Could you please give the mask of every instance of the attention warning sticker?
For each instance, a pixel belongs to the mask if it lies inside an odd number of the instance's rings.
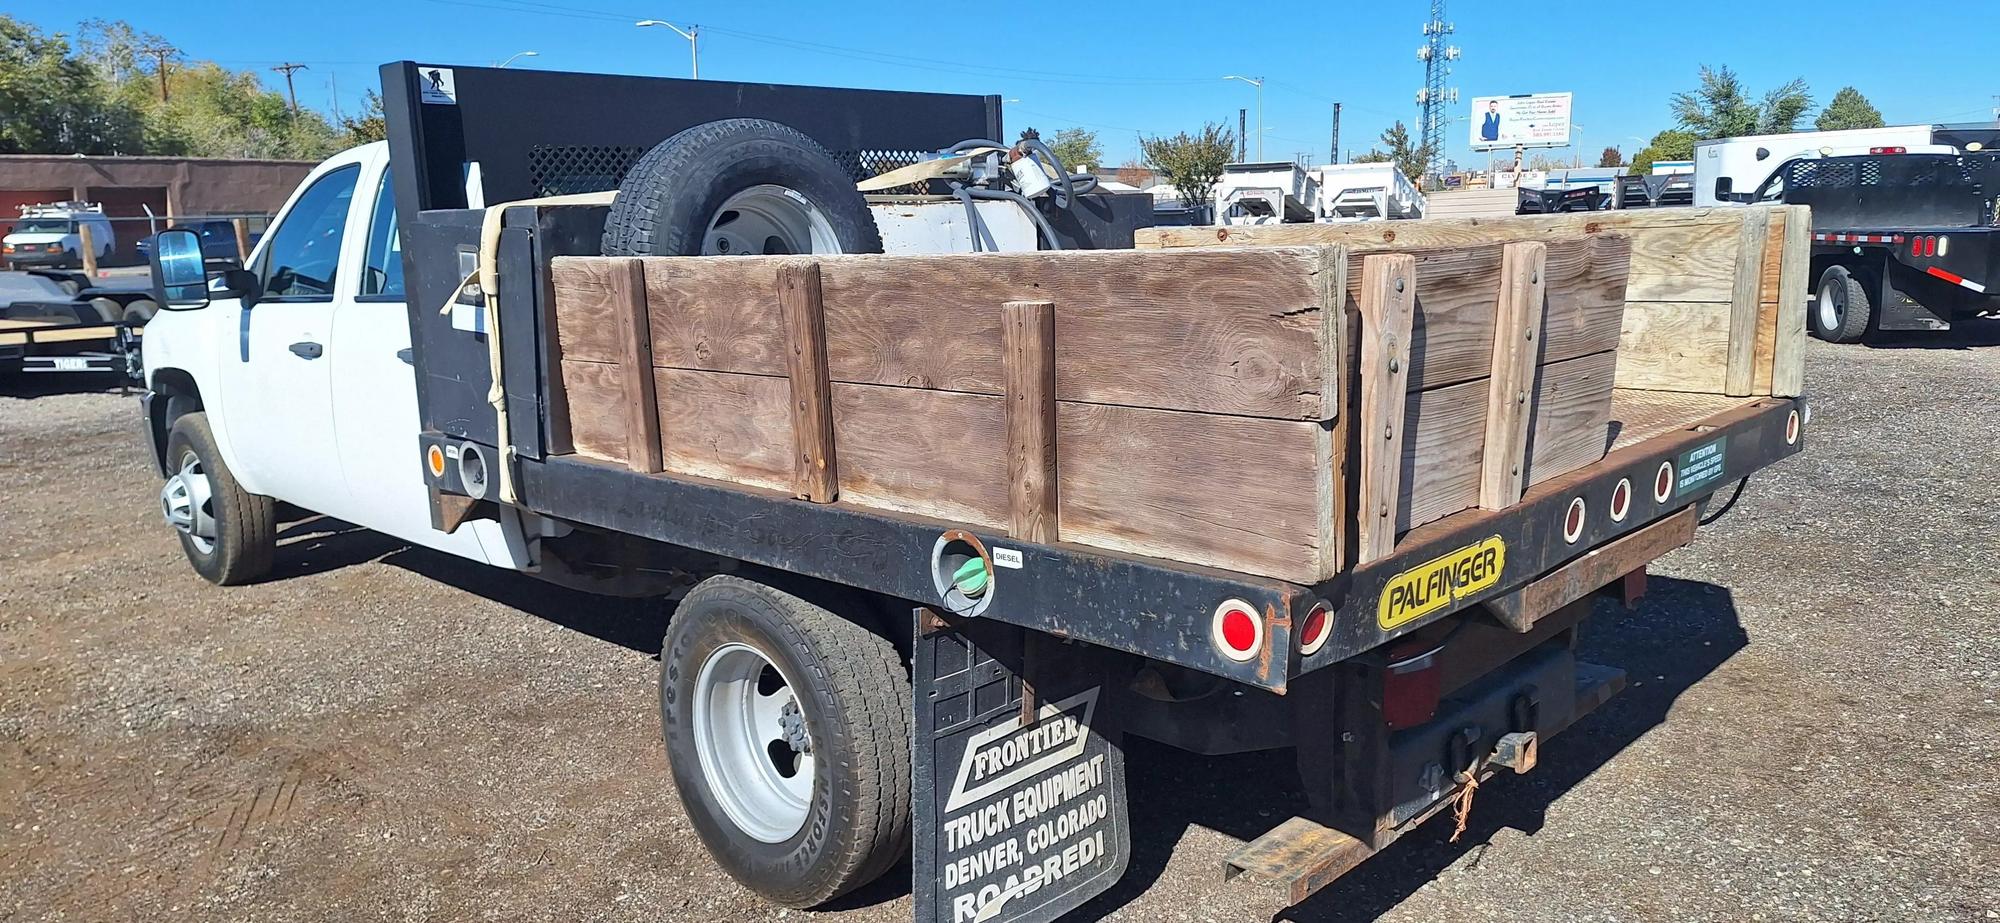
[[[1724,476],[1726,459],[1726,439],[1718,439],[1683,453],[1678,457],[1677,472],[1677,497],[1683,497],[1711,485]]]

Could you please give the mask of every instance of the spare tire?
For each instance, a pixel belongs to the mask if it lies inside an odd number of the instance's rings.
[[[624,177],[607,219],[602,248],[604,255],[709,255],[882,252],[880,235],[853,179],[815,141],[789,127],[760,119],[728,119],[684,129],[647,152]]]

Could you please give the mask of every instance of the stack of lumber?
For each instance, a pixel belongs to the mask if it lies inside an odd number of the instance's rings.
[[[1324,246],[919,256],[556,258],[552,322],[561,382],[553,410],[556,448],[654,474],[702,478],[1003,532],[1024,541],[1073,543],[1313,584],[1385,552],[1398,532],[1464,509],[1514,503],[1523,488],[1603,457],[1626,285],[1626,241],[1610,234],[1436,249]]]

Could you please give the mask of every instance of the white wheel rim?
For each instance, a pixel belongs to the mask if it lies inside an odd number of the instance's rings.
[[[204,554],[211,552],[218,535],[213,506],[213,489],[200,460],[192,451],[182,456],[180,469],[168,479],[160,494],[162,513],[168,524],[185,535],[196,548]]]
[[[796,835],[805,825],[813,794],[815,767],[812,743],[801,701],[788,677],[763,653],[745,644],[732,642],[715,649],[702,663],[695,680],[692,720],[695,744],[706,786],[729,819],[745,834],[764,843],[781,843]]]
[[[786,187],[766,184],[747,188],[729,197],[717,210],[704,235],[702,255],[832,254],[840,252],[839,242],[830,222],[821,211],[802,195]]]
[[[1817,299],[1820,324],[1825,331],[1836,331],[1841,329],[1845,306],[1838,301],[1844,298],[1844,292],[1835,293],[1842,288],[1835,279],[1823,282]]]

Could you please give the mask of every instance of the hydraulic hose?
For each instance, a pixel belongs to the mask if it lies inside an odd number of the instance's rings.
[[[970,187],[954,182],[951,186],[954,195],[964,203],[973,231],[973,248],[976,253],[986,249],[999,250],[994,238],[975,208],[974,199],[1013,201],[1024,209],[1036,224],[1044,240],[1051,249],[1062,249],[1053,229],[1031,199],[1013,191]],[[1038,138],[1028,137],[1019,142],[1022,153],[1053,178],[1051,200],[1057,208],[1068,209],[1074,204],[1075,196],[1090,192],[1098,186],[1098,178],[1092,174],[1072,174],[1048,145]],[[1010,149],[1008,145],[993,140],[973,138],[960,141],[945,149],[946,154],[984,148]]]

